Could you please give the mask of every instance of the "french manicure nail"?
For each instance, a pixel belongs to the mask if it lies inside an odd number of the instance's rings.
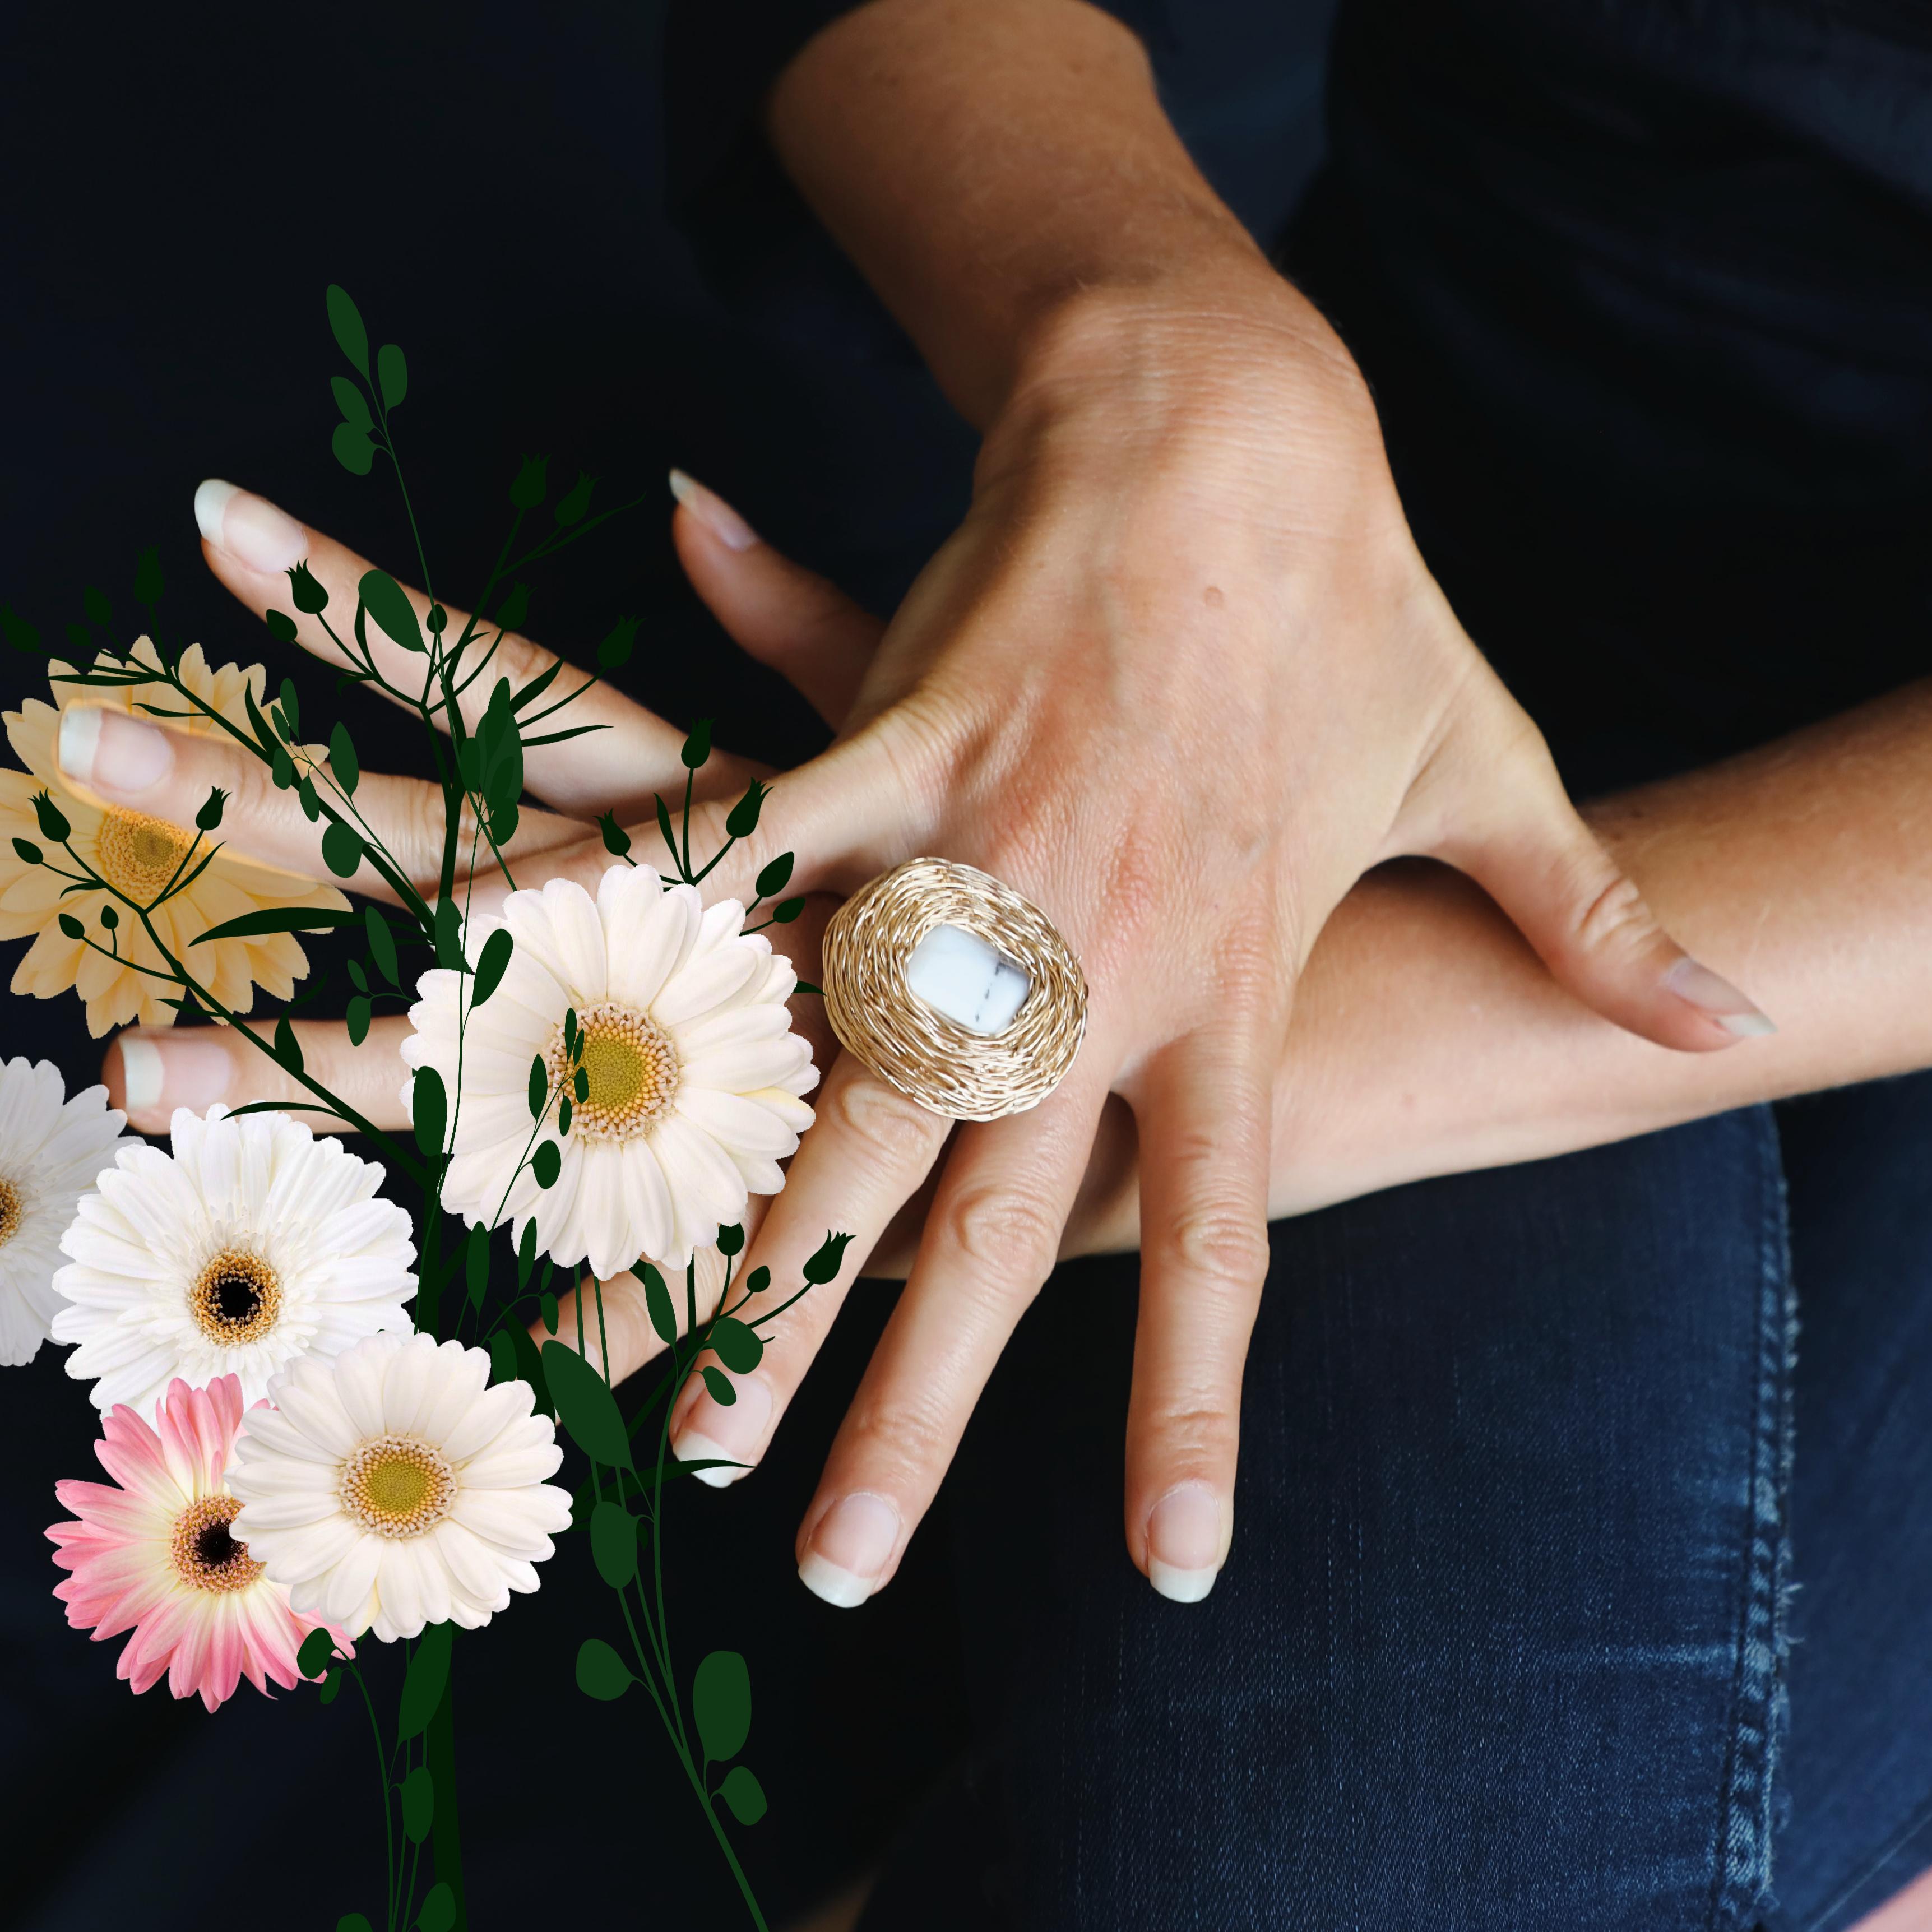
[[[855,1607],[874,1594],[898,1540],[901,1525],[898,1510],[889,1499],[871,1492],[857,1492],[842,1498],[819,1522],[800,1568],[800,1579],[811,1592],[836,1607]]]
[[[164,1094],[168,1110],[184,1106],[197,1112],[226,1098],[232,1070],[230,1056],[221,1042],[188,1032],[167,1036],[164,1041],[130,1033],[119,1036],[125,1108],[130,1113],[148,1111],[161,1105]]]
[[[263,573],[279,573],[290,569],[308,556],[308,536],[304,527],[268,501],[220,479],[208,479],[199,484],[194,500],[196,519],[203,538],[249,568]]]
[[[124,1036],[120,1040],[124,1108],[130,1113],[146,1110],[156,1105],[162,1090],[164,1072],[163,1058],[158,1048],[152,1041]]]
[[[74,705],[62,710],[57,741],[56,760],[62,775],[83,785],[91,782],[104,713],[99,706]]]
[[[1732,984],[1687,954],[1669,968],[1664,981],[1666,988],[1738,1037],[1756,1037],[1775,1034],[1776,1024]]]
[[[738,1400],[728,1408],[704,1396],[693,1405],[690,1414],[672,1444],[674,1453],[682,1463],[710,1460],[750,1466],[757,1452],[772,1408],[771,1392],[761,1378],[754,1376],[734,1381]],[[716,1489],[727,1486],[751,1472],[748,1467],[717,1468],[694,1472],[696,1480]]]
[[[74,706],[63,711],[57,746],[57,760],[62,774],[75,782],[109,794],[134,795],[146,792],[166,777],[172,768],[175,751],[166,731],[128,714],[95,706]]]
[[[680,470],[671,470],[668,481],[673,496],[731,549],[742,552],[760,541],[745,520],[724,500]]]
[[[1180,1484],[1159,1499],[1149,1517],[1148,1532],[1148,1575],[1154,1590],[1172,1601],[1191,1604],[1204,1599],[1213,1588],[1224,1558],[1222,1508],[1218,1493],[1204,1481],[1194,1480]]]

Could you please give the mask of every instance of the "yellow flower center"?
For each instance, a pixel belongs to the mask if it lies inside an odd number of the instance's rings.
[[[675,1046],[667,1033],[648,1016],[616,1004],[603,1003],[581,1016],[579,1057],[574,1067],[566,1060],[561,1028],[553,1040],[548,1061],[551,1081],[572,1097],[573,1109],[572,1132],[592,1138],[628,1139],[646,1133],[670,1110],[678,1090],[682,1066]],[[584,1076],[584,1091],[580,1100],[575,1077],[580,1070]]]
[[[339,1492],[346,1511],[372,1533],[394,1540],[424,1534],[447,1516],[453,1505],[458,1487],[454,1472],[440,1449],[417,1438],[387,1434],[362,1442],[344,1466]]]
[[[212,1340],[226,1346],[240,1346],[256,1340],[272,1330],[280,1312],[281,1292],[277,1274],[260,1256],[245,1250],[231,1249],[218,1252],[206,1264],[188,1293],[190,1310],[202,1333]]]
[[[204,1497],[189,1506],[176,1520],[172,1541],[171,1558],[177,1577],[190,1587],[217,1594],[248,1588],[262,1574],[264,1565],[248,1556],[247,1545],[234,1539],[228,1526],[242,1506],[236,1498],[226,1494]]]
[[[23,1204],[20,1192],[16,1184],[0,1176],[0,1246],[4,1246],[18,1231],[23,1217]]]
[[[101,875],[128,897],[145,904],[154,899],[176,875],[192,844],[194,835],[163,820],[141,813],[113,808],[106,812],[97,838],[95,860]]]

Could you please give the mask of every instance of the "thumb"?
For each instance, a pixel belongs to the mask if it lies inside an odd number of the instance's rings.
[[[670,488],[678,503],[672,524],[674,542],[693,587],[731,637],[748,655],[783,675],[835,729],[845,722],[885,626],[825,579],[796,564],[764,542],[724,500],[680,471],[670,472]]]
[[[1679,1051],[1712,1051],[1777,1030],[1742,990],[1692,956],[1664,930],[1633,880],[1586,824],[1568,797],[1540,736],[1532,734],[1532,743],[1490,766],[1481,805],[1456,825],[1434,854],[1468,874],[1499,904],[1559,982],[1598,1012],[1639,1036]]]

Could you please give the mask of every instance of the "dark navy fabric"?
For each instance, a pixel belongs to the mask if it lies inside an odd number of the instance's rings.
[[[1244,1394],[1238,1534],[1228,1568],[1204,1605],[1176,1607],[1154,1598],[1120,1554],[1119,1454],[1134,1314],[1132,1268],[1107,1260],[1062,1269],[1010,1349],[952,1479],[953,1561],[976,1720],[972,1749],[899,1847],[864,1928],[1769,1928],[1811,1932],[1847,1926],[1932,1860],[1932,1521],[1922,1502],[1932,1471],[1932,1076],[1714,1119],[1562,1160],[1414,1185],[1279,1226]]]
[[[1018,1927],[1689,1927],[1750,1924],[1771,1873],[1772,1773],[1781,1729],[1792,1313],[1779,1150],[1766,1109],[1556,1161],[1399,1190],[1275,1228],[1273,1266],[1246,1385],[1236,1546],[1214,1593],[1198,1607],[1158,1599],[1122,1558],[1117,1496],[1133,1296],[1118,1263],[1063,1270],[976,1424],[954,1504],[962,1624],[982,1672],[979,1813],[946,1860],[978,1875],[990,1922]],[[882,1899],[867,1928],[924,1924],[915,1881],[902,1916]]]

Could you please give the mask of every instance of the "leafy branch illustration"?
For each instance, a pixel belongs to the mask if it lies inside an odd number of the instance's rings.
[[[849,1236],[828,1233],[793,1293],[776,1298],[766,1268],[736,1276],[746,1238],[737,1225],[716,1230],[725,1281],[708,1314],[701,1310],[696,1258],[686,1266],[682,1321],[663,1273],[644,1257],[635,1264],[665,1357],[643,1402],[627,1417],[609,1380],[602,1283],[588,1272],[577,1285],[575,1337],[567,1337],[533,1214],[514,1247],[514,1286],[491,1304],[493,1240],[522,1177],[548,1190],[592,1093],[584,1027],[574,1007],[564,1015],[562,1054],[531,1064],[529,1133],[494,1211],[446,1240],[445,1188],[465,1094],[460,1071],[468,1029],[510,972],[516,943],[501,924],[468,956],[473,885],[481,874],[517,886],[509,856],[524,790],[525,752],[608,728],[554,722],[632,655],[639,620],[619,618],[572,688],[561,660],[518,686],[496,667],[529,608],[525,573],[645,500],[590,514],[596,479],[580,472],[539,531],[530,527],[549,496],[547,460],[525,458],[509,487],[510,524],[472,614],[454,632],[440,602],[396,441],[393,418],[409,393],[407,362],[395,344],[376,348],[346,292],[329,286],[326,316],[350,373],[333,375],[334,457],[358,478],[387,463],[408,522],[428,613],[385,571],[364,572],[346,620],[305,562],[288,570],[290,603],[328,640],[339,688],[368,688],[416,717],[443,809],[434,887],[421,888],[358,802],[362,764],[349,726],[338,719],[311,744],[292,680],[271,694],[244,680],[239,719],[201,689],[159,620],[164,588],[157,550],[142,553],[132,594],[146,617],[146,648],[117,644],[111,602],[90,586],[53,681],[75,690],[120,692],[143,715],[219,734],[260,765],[315,826],[328,871],[346,884],[368,871],[396,906],[269,905],[214,925],[182,946],[157,916],[188,893],[220,853],[227,794],[211,790],[170,872],[152,893],[134,892],[86,855],[46,789],[32,800],[40,839],[14,838],[15,856],[61,881],[61,898],[99,896],[94,928],[67,909],[56,916],[65,938],[152,984],[176,1014],[224,1024],[290,1078],[308,1097],[257,1102],[232,1112],[308,1114],[355,1129],[416,1192],[417,1331],[488,1350],[492,1384],[524,1382],[590,1461],[571,1514],[615,1603],[627,1648],[586,1637],[576,1658],[576,1683],[590,1697],[613,1702],[642,1685],[756,1926],[766,1924],[727,1827],[755,1826],[767,1808],[763,1786],[741,1758],[751,1726],[750,1672],[738,1652],[711,1651],[686,1682],[676,1669],[666,1606],[664,1493],[674,1479],[716,1465],[673,1460],[668,1434],[678,1393],[695,1376],[720,1404],[735,1400],[731,1378],[756,1370],[772,1324],[802,1295],[836,1276]],[[296,1661],[328,1705],[352,1682],[370,1724],[379,1771],[386,1862],[382,1932],[448,1932],[466,1924],[452,1697],[457,1626],[445,1621],[408,1640],[398,1705],[386,1724],[359,1654],[326,1626],[308,1633]],[[408,1132],[383,1130],[308,1070],[288,1013],[323,989],[324,974],[268,1025],[218,998],[195,957],[200,946],[333,930],[349,941],[347,1031],[360,1046],[382,1004],[408,1005],[416,963],[458,976],[456,1081],[423,1065],[412,1076]],[[683,799],[656,803],[668,882],[696,888],[758,824],[767,788],[755,778],[730,811],[717,850],[693,851],[695,781],[712,755],[708,719],[683,744]],[[781,898],[794,869],[790,852],[764,866],[746,916],[775,901],[757,932],[796,919],[804,900]],[[34,627],[0,605],[0,633],[23,651],[43,649]],[[630,836],[609,812],[598,820],[607,852],[634,868]],[[386,673],[370,628],[421,670],[419,677]],[[284,645],[298,640],[296,616],[271,610],[266,627]],[[374,1932],[370,1916],[349,1912],[338,1932]],[[464,699],[489,689],[472,727]],[[596,1320],[594,1351],[585,1328],[586,1290]],[[147,941],[140,958],[124,939],[134,929]]]

